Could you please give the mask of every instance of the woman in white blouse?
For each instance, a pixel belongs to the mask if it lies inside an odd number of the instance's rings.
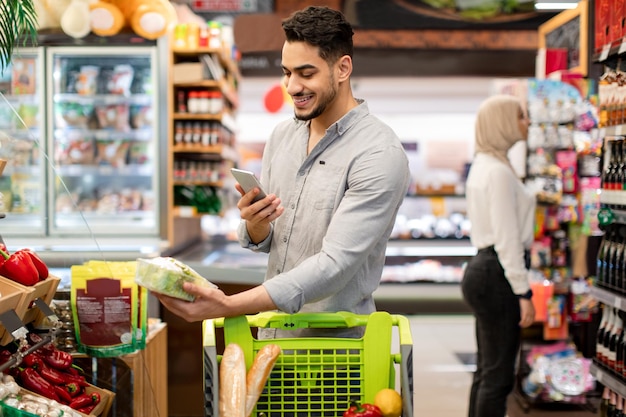
[[[515,363],[521,340],[520,328],[530,326],[534,321],[535,311],[531,300],[532,294],[529,284],[526,252],[533,240],[535,207],[535,197],[527,191],[510,164],[507,153],[517,141],[526,140],[529,121],[519,99],[511,96],[497,95],[487,99],[480,106],[476,121],[475,156],[468,175],[466,190],[468,216],[472,226],[470,236],[472,244],[478,249],[478,253],[469,263],[465,271],[462,283],[462,292],[474,315],[477,347],[477,365],[470,394],[469,417],[505,417],[507,397],[514,387]]]

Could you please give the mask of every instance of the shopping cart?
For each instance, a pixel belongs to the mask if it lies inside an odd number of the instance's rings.
[[[239,344],[244,352],[247,369],[249,369],[256,354],[264,345],[271,343],[279,345],[282,351],[270,375],[252,416],[280,417],[284,416],[311,417],[340,417],[353,401],[372,403],[377,392],[384,388],[396,388],[397,370],[403,405],[402,417],[413,417],[413,377],[412,338],[407,317],[377,311],[369,315],[358,315],[346,312],[330,313],[301,313],[291,314],[266,312],[255,315],[203,321],[205,417],[218,417],[219,365],[222,355],[217,353],[216,338],[216,329],[223,328],[224,346],[233,343]],[[364,337],[360,338],[307,337],[260,340],[253,337],[252,328],[300,329],[305,328],[347,328],[365,325]]]

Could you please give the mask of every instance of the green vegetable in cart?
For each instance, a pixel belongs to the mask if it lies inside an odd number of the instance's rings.
[[[350,408],[343,413],[343,417],[383,417],[382,413],[379,407],[373,404],[361,404],[357,402],[352,402]]]
[[[150,259],[137,258],[137,264],[135,282],[140,285],[152,291],[188,301],[193,301],[195,297],[184,291],[182,287],[184,282],[190,282],[196,285],[212,288],[217,288],[217,286],[209,281],[185,264],[171,257],[158,257]]]
[[[3,259],[0,268],[0,274],[20,284],[27,286],[32,286],[39,282],[39,274],[29,254],[23,251],[18,251],[10,255],[6,252],[0,249],[0,254]]]

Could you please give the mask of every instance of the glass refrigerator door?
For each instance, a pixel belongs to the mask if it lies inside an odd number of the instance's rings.
[[[12,236],[44,236],[46,232],[45,177],[43,150],[45,146],[44,124],[45,110],[44,106],[43,53],[40,48],[25,48],[15,52],[10,65],[0,74],[0,159],[6,161],[6,166],[0,173],[0,213],[7,216],[2,221],[1,233],[3,237]]]
[[[105,47],[56,47],[48,49],[48,70],[52,75],[49,90],[50,100],[48,118],[50,130],[50,154],[53,161],[53,171],[50,176],[50,234],[155,236],[159,233],[158,170],[158,131],[153,117],[158,109],[156,85],[156,48],[144,47],[109,48]]]

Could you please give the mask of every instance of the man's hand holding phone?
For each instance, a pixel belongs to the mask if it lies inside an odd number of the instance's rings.
[[[241,218],[246,221],[247,230],[253,243],[258,243],[265,239],[269,233],[270,229],[269,224],[284,212],[280,199],[275,194],[268,194],[263,190],[262,186],[256,177],[252,172],[235,168],[231,168],[231,172],[238,182],[237,188],[242,196],[237,205],[240,211]],[[246,198],[246,195],[256,187],[260,192],[252,199]],[[268,197],[270,204],[265,204],[260,202]]]

